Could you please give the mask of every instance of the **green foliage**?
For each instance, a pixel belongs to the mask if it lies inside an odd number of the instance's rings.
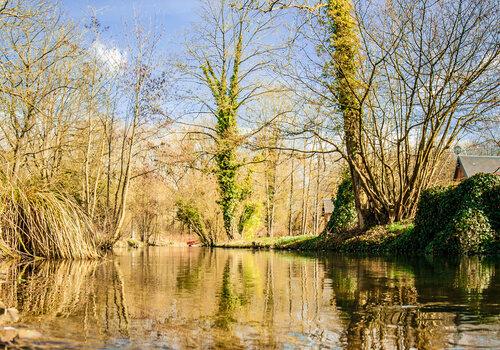
[[[261,211],[259,205],[255,203],[247,203],[244,207],[238,223],[238,231],[241,236],[246,239],[250,239],[253,238],[255,231],[261,223]]]
[[[359,67],[359,63],[356,56],[358,55],[360,46],[356,22],[352,15],[352,4],[351,0],[330,0],[326,9],[326,29],[330,36],[330,46],[334,50],[331,56],[331,61],[326,63],[324,69],[326,76],[332,76],[334,90],[339,100],[339,106],[345,117],[349,117],[359,105],[353,87],[357,85],[356,75]]]
[[[272,248],[277,249],[286,249],[309,250],[315,250],[321,247],[320,243],[323,241],[317,236],[311,235],[305,234],[307,235],[274,237],[261,237],[249,240],[235,240],[228,242],[218,243],[217,247],[234,248],[261,248],[268,249]]]
[[[406,246],[400,247],[409,252],[419,252],[425,251],[432,254],[474,254],[481,253],[495,245],[498,240],[498,213],[500,206],[499,196],[500,177],[489,174],[478,174],[453,187],[444,188],[440,187],[428,189],[421,195],[415,220],[415,230],[409,237],[405,237]]]
[[[338,251],[349,253],[364,254],[383,254],[387,252],[398,237],[411,228],[411,226],[402,226],[401,231],[397,230],[390,232],[386,226],[380,225],[371,228],[365,232],[351,236],[353,237],[340,238],[335,244]]]
[[[435,187],[424,191],[420,197],[416,216],[414,222],[416,227],[414,234],[407,238],[406,247],[401,247],[409,250],[422,251],[432,240],[435,237],[436,233],[441,231],[443,226],[443,222],[447,222],[452,214],[452,206],[451,195],[453,191],[453,187]]]
[[[500,232],[500,184],[496,184],[498,185],[492,187],[489,191],[484,194],[484,210],[486,215],[489,219],[490,224],[492,228],[495,232]]]
[[[177,215],[176,215],[178,220],[192,230],[199,238],[203,244],[209,245],[213,245],[213,239],[210,233],[207,231],[205,223],[199,211],[194,204],[188,201],[180,200],[176,202]]]
[[[386,228],[387,232],[391,233],[404,234],[410,232],[414,229],[414,225],[411,223],[395,222],[386,226]]]
[[[468,208],[458,213],[451,221],[445,229],[437,234],[437,235],[426,248],[427,252],[433,254],[452,254],[454,255],[482,253],[488,243],[492,241],[494,237],[489,221],[483,211],[472,208]]]
[[[329,233],[337,234],[355,227],[357,220],[353,188],[351,179],[347,177],[339,184],[336,197],[334,201],[334,207],[333,212],[327,224],[325,231]]]
[[[127,241],[128,246],[131,248],[138,248],[140,244],[140,242],[133,238],[129,238]]]
[[[216,106],[216,124],[215,128],[216,134],[216,142],[217,148],[215,158],[217,168],[215,171],[219,188],[220,198],[218,202],[222,210],[224,226],[227,235],[229,239],[234,239],[235,213],[244,191],[239,185],[237,181],[237,171],[239,167],[237,160],[238,137],[237,118],[237,114],[240,103],[238,100],[239,94],[239,70],[241,62],[241,57],[243,49],[243,32],[240,31],[235,41],[234,47],[232,71],[228,79],[228,71],[229,67],[223,61],[219,76],[213,68],[212,63],[208,60],[201,67],[205,82],[210,89]]]
[[[225,148],[219,150],[216,156],[217,167],[216,174],[219,187],[220,198],[218,202],[221,207],[222,211],[225,231],[231,240],[233,237],[233,231],[235,211],[239,201],[240,193],[239,187],[237,181],[237,169],[235,151],[234,149]]]

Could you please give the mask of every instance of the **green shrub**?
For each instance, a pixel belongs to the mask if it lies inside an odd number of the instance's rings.
[[[457,186],[454,192],[454,199],[456,203],[460,203],[463,207],[463,208],[468,207],[483,208],[487,205],[486,200],[493,191],[500,186],[500,177],[492,174],[477,174],[468,179],[465,180]],[[499,204],[497,201],[497,208]]]
[[[485,206],[484,205],[486,215],[489,219],[491,226],[498,236],[500,229],[500,184],[498,184],[485,194],[484,202]]]
[[[426,190],[421,194],[414,223],[415,227],[414,233],[407,237],[407,241],[408,249],[417,250],[422,250],[429,244],[437,233],[443,230],[443,225],[453,213],[453,206],[451,198],[452,197],[453,187],[443,187],[439,186]]]
[[[397,248],[402,248],[410,252],[424,251],[434,254],[476,254],[491,251],[498,247],[498,236],[500,196],[499,191],[500,177],[490,174],[478,174],[465,180],[457,186],[445,188],[441,187],[432,188],[424,191],[420,198],[415,219],[415,230],[407,236],[400,238],[405,241],[405,249],[400,243]]]
[[[254,237],[254,232],[260,224],[261,220],[260,219],[260,210],[259,206],[255,203],[246,203],[240,216],[238,224],[238,233],[246,239],[250,239]]]
[[[176,207],[177,211],[176,215],[178,220],[185,225],[195,233],[199,238],[203,244],[209,245],[213,245],[213,238],[206,228],[206,226],[201,214],[194,204],[188,201],[180,200],[176,202]]]
[[[133,238],[129,238],[127,241],[128,246],[131,248],[139,248],[140,242]]]
[[[325,231],[329,233],[337,234],[343,231],[351,229],[357,225],[357,215],[356,211],[354,193],[351,179],[347,177],[339,184],[336,197],[334,201],[334,207],[333,212],[326,226]]]
[[[444,231],[439,232],[431,243],[426,248],[427,252],[433,254],[469,255],[482,253],[486,247],[488,243],[492,241],[494,237],[489,221],[485,214],[478,209],[468,208],[458,213]]]

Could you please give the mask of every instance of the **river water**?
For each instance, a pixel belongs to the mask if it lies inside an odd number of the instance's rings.
[[[453,262],[423,259],[412,261],[377,258],[356,258],[339,255],[308,255],[285,252],[195,248],[154,248],[119,251],[102,261],[44,261],[22,264],[4,262],[0,265],[1,301],[20,310],[22,325],[41,331],[45,339],[31,345],[44,345],[50,348],[149,349],[219,348],[236,349],[242,348],[313,349],[323,348],[346,349],[385,349],[500,348],[500,262],[471,258]]]

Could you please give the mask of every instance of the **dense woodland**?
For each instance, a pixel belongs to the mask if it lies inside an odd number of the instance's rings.
[[[498,154],[500,136],[498,106],[499,80],[499,7],[494,0],[399,0],[375,2],[358,0],[203,0],[201,15],[186,34],[183,55],[172,55],[161,49],[169,35],[139,15],[127,29],[128,46],[120,50],[107,48],[103,39],[107,26],[92,12],[84,23],[73,23],[55,2],[40,0],[0,0],[0,248],[3,254],[54,257],[96,257],[120,241],[131,239],[153,244],[173,239],[185,240],[192,236],[207,246],[227,240],[322,233],[327,225],[322,214],[323,200],[335,197],[339,184],[348,182],[352,193],[352,209],[358,230],[414,219],[420,194],[430,187],[451,182],[456,159],[452,149],[457,145],[475,154]]]

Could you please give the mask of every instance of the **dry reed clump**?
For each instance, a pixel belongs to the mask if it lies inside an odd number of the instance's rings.
[[[70,198],[58,192],[41,189],[34,185],[17,185],[4,180],[0,185],[0,250],[3,255],[12,255],[16,253],[22,256],[52,258],[96,258],[101,255],[96,243],[96,232],[91,222],[77,204]]]

